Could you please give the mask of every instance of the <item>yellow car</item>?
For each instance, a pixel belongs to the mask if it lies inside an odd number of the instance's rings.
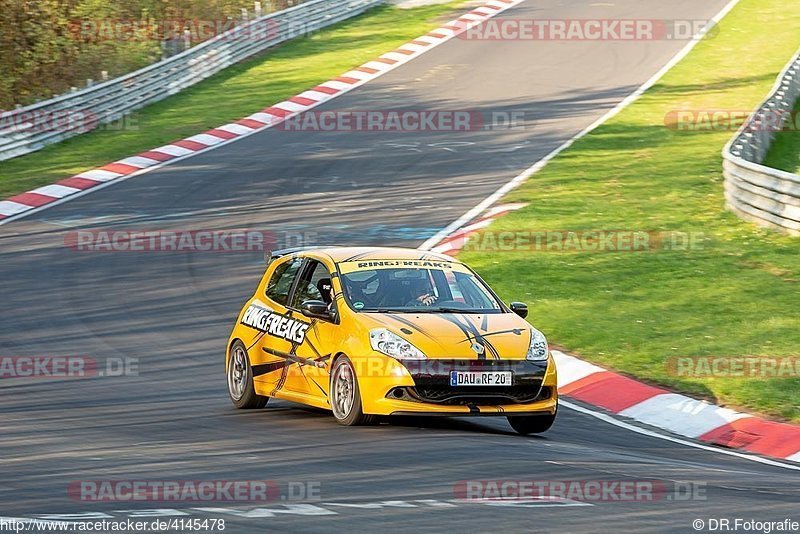
[[[272,253],[262,280],[239,314],[227,345],[226,372],[229,394],[236,408],[262,408],[271,397],[331,410],[336,420],[344,425],[373,424],[382,416],[409,415],[471,416],[506,416],[513,429],[522,434],[542,433],[552,426],[557,413],[557,373],[545,336],[526,321],[527,306],[519,302],[506,306],[470,267],[446,255],[399,248],[332,248],[291,249]]]

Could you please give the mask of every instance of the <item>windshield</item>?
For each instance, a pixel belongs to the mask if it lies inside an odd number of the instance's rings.
[[[482,282],[464,267],[457,264],[445,264],[453,268],[393,267],[362,268],[341,274],[346,297],[355,310],[367,312],[402,312],[417,313],[424,312],[497,313],[502,312],[502,307]],[[367,262],[360,265],[367,267],[372,263],[386,263],[384,262]]]

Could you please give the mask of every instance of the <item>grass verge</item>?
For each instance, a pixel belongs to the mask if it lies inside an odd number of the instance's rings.
[[[550,341],[569,348],[591,361],[650,382],[729,405],[800,423],[800,377],[765,379],[679,377],[670,371],[667,362],[677,356],[800,356],[800,241],[763,230],[741,221],[724,209],[721,150],[734,131],[678,131],[665,127],[665,115],[674,110],[752,109],[765,97],[780,70],[795,51],[800,15],[792,0],[744,0],[721,22],[719,35],[705,41],[634,104],[554,159],[549,165],[504,199],[530,205],[498,220],[488,230],[493,232],[508,231],[623,229],[637,231],[703,232],[702,247],[681,251],[657,247],[645,252],[556,252],[520,250],[503,254],[490,249],[466,251],[459,256],[472,265],[507,299],[532,301],[531,320],[548,334]]]
[[[443,4],[403,10],[389,6],[378,7],[358,17],[330,27],[306,37],[296,39],[227,69],[179,94],[149,106],[131,115],[123,129],[96,131],[67,140],[34,153],[0,163],[0,199],[41,186],[84,171],[206,130],[246,116],[312,87],[376,57],[438,26],[442,17],[455,11],[465,0],[460,0]]]

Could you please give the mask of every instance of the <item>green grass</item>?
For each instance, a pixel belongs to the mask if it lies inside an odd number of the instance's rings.
[[[464,251],[460,257],[479,271],[505,299],[530,301],[532,321],[547,334],[551,343],[565,347],[591,361],[644,380],[732,406],[800,423],[800,378],[761,379],[709,379],[672,377],[665,362],[673,356],[800,355],[800,240],[756,228],[724,210],[721,150],[733,131],[678,131],[665,127],[664,118],[669,111],[684,109],[752,109],[765,97],[777,75],[795,51],[800,18],[794,0],[744,0],[722,21],[720,34],[705,41],[632,106],[572,146],[503,200],[530,203],[527,207],[495,221],[489,231],[622,229],[705,233],[702,250],[630,252],[512,252]]]
[[[429,31],[441,23],[441,17],[454,11],[464,0],[407,10],[386,6],[373,9],[363,15],[303,38],[299,38],[230,68],[177,95],[149,106],[130,116],[125,128],[97,131],[76,137],[31,154],[0,163],[0,199],[18,193],[65,178],[84,171],[206,130],[246,116],[312,87],[342,73]]]
[[[764,162],[765,165],[792,173],[800,174],[800,131],[797,129],[788,129],[777,134]],[[795,105],[794,111],[796,117],[800,117],[800,98]],[[798,119],[795,119],[793,124],[798,125]]]

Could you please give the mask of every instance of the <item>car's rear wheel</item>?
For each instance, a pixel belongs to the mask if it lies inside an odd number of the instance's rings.
[[[556,418],[557,410],[552,414],[525,416],[508,416],[507,419],[511,427],[518,433],[524,435],[544,433],[551,428]]]
[[[346,356],[341,356],[334,362],[331,374],[330,395],[331,407],[336,421],[346,426],[367,425],[377,423],[377,416],[369,415],[363,413],[357,377],[352,364]]]
[[[240,340],[236,340],[231,346],[228,359],[228,364],[226,373],[227,377],[229,395],[236,408],[243,409],[263,408],[267,404],[269,397],[257,395],[254,388],[252,368],[250,364],[246,348]]]

